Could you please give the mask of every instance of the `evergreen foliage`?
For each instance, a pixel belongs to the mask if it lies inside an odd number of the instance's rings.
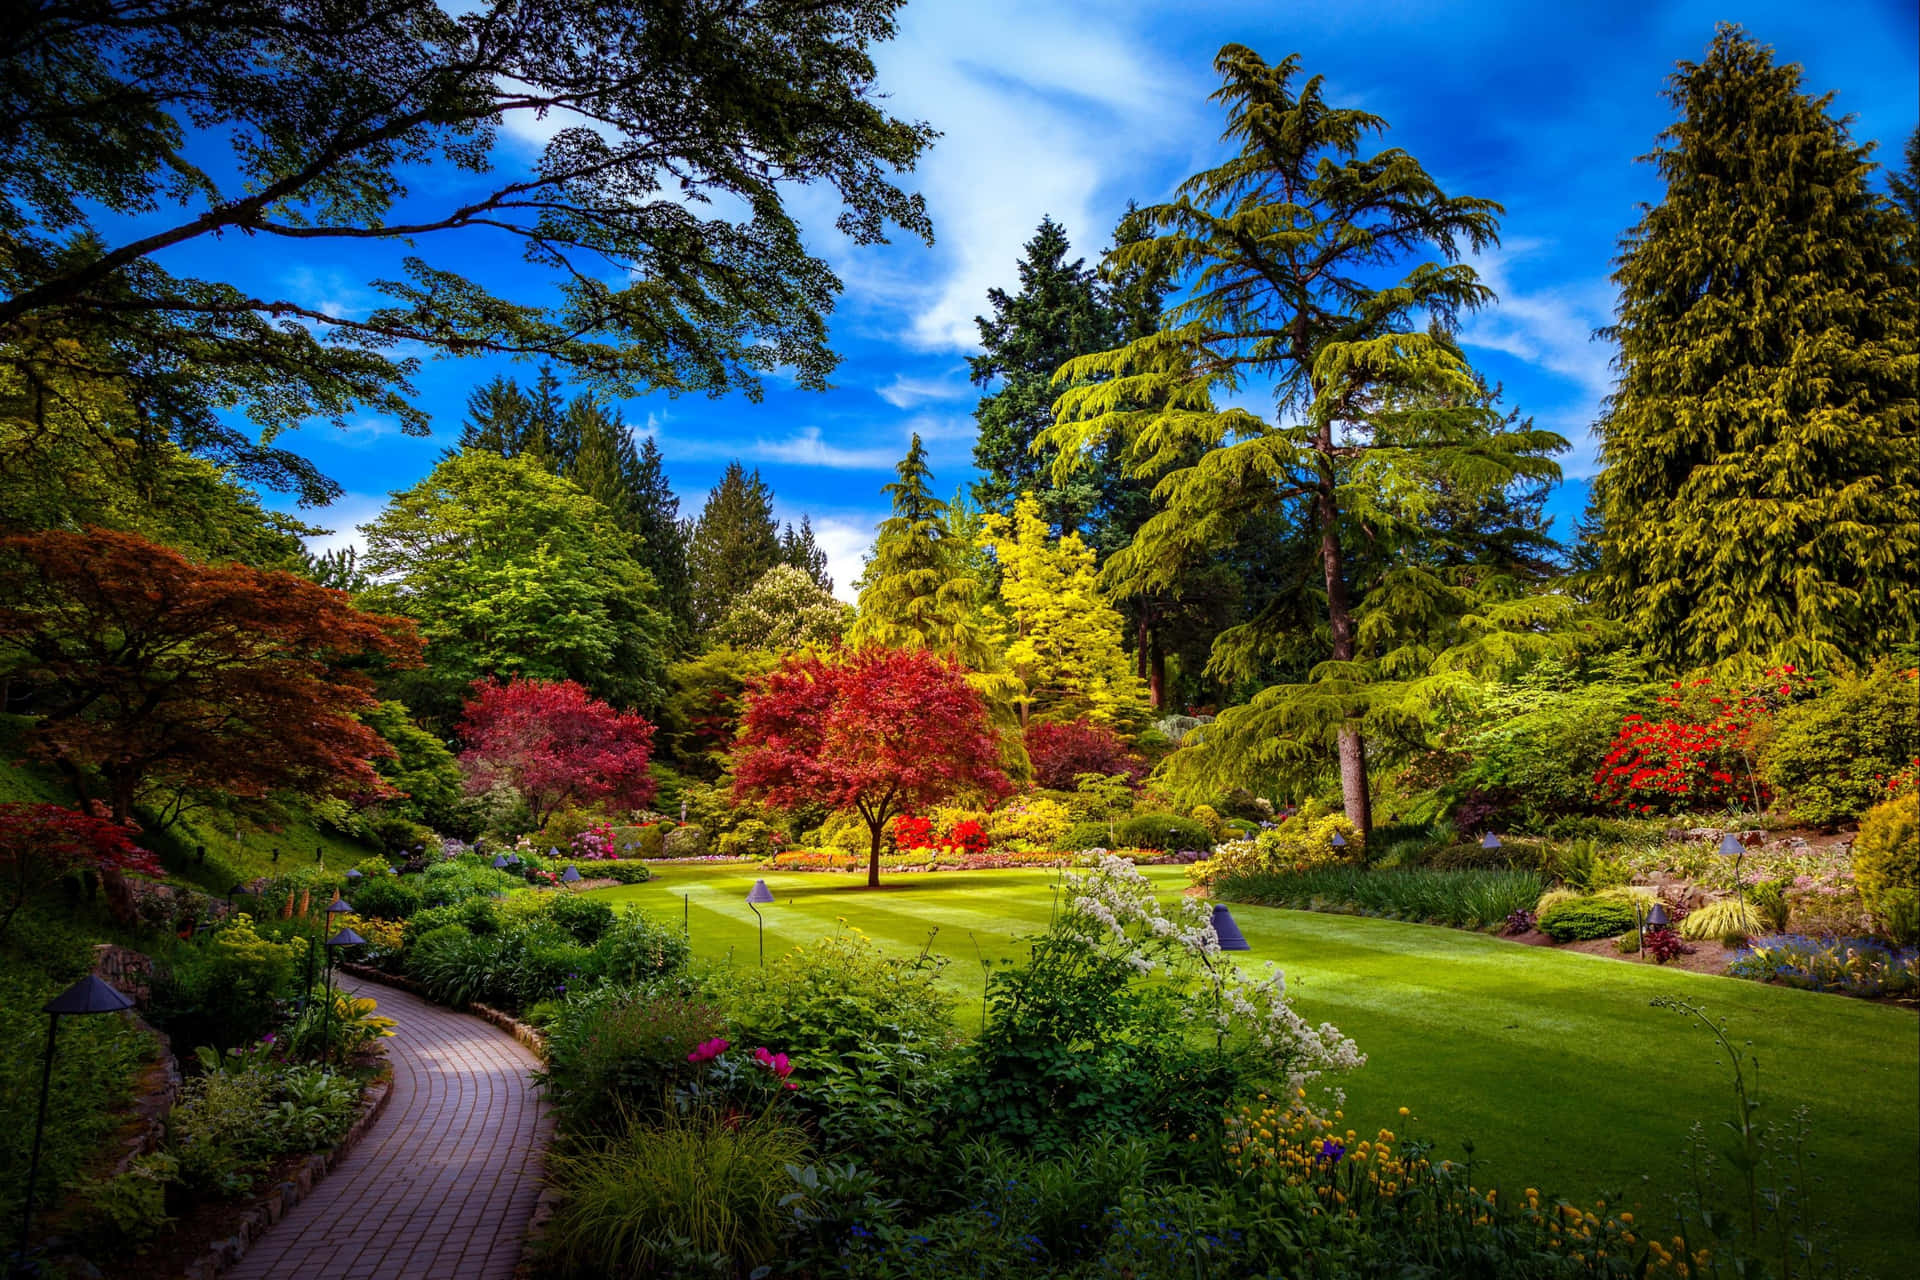
[[[679,516],[679,501],[664,470],[664,461],[657,443],[649,436],[639,444],[636,464],[627,485],[640,544],[635,555],[654,578],[658,591],[659,606],[673,624],[673,649],[684,653],[694,632],[692,576],[688,555],[693,526]]]
[[[720,482],[710,493],[691,536],[688,558],[693,594],[693,614],[697,627],[704,631],[716,625],[736,598],[783,558],[778,525],[772,514],[772,494],[756,470],[748,474],[737,460],[729,463]]]
[[[998,563],[999,592],[988,610],[1001,631],[1007,663],[1026,687],[1019,702],[1022,724],[1037,716],[1048,719],[1088,719],[1103,725],[1144,720],[1146,713],[1145,689],[1122,647],[1123,620],[1098,591],[1093,553],[1076,532],[1052,539],[1038,501],[1030,494],[1020,495],[1011,518],[991,513],[984,516],[982,542]]]
[[[790,521],[783,530],[781,537],[781,558],[783,563],[804,572],[825,594],[831,595],[834,583],[828,571],[827,554],[817,544],[809,516],[803,513],[797,533]]]
[[[1250,50],[1230,44],[1216,59],[1235,157],[1186,181],[1171,202],[1139,210],[1114,264],[1191,282],[1156,333],[1068,364],[1049,444],[1061,449],[1061,471],[1119,440],[1135,477],[1158,477],[1155,512],[1107,566],[1119,594],[1175,589],[1195,559],[1230,545],[1251,521],[1283,515],[1306,534],[1317,563],[1326,639],[1307,679],[1269,687],[1213,724],[1181,758],[1190,784],[1209,789],[1319,767],[1324,748],[1337,742],[1348,818],[1364,832],[1370,824],[1363,731],[1370,716],[1401,720],[1468,670],[1534,645],[1555,604],[1522,596],[1498,575],[1425,563],[1422,530],[1444,495],[1479,495],[1558,477],[1549,455],[1565,446],[1558,436],[1503,421],[1462,359],[1447,326],[1492,296],[1459,254],[1494,242],[1499,207],[1489,200],[1447,195],[1410,155],[1395,149],[1363,157],[1362,143],[1386,127],[1376,115],[1327,105],[1319,76],[1300,83],[1297,57],[1271,66]],[[1278,649],[1299,639],[1286,609],[1270,608],[1215,640],[1209,672],[1229,679],[1254,680]],[[1274,385],[1277,421],[1216,404],[1215,393],[1235,393],[1251,378]],[[1382,566],[1367,585],[1354,582],[1354,548]]]
[[[1807,95],[1799,66],[1775,64],[1771,52],[1734,27],[1722,26],[1701,63],[1681,62],[1666,95],[1680,114],[1651,155],[1666,189],[1624,238],[1614,277],[1620,289],[1618,383],[1602,419],[1603,599],[1650,652],[1681,666],[1743,657],[1817,665],[1879,652],[1914,637],[1920,602],[1912,567],[1920,555],[1920,409],[1916,409],[1920,275],[1900,247],[1903,219],[1868,188],[1869,153],[1828,110],[1832,95]]]

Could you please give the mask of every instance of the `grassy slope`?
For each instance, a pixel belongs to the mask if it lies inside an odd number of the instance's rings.
[[[1761,1059],[1762,1117],[1785,1122],[1801,1104],[1809,1108],[1818,1174],[1827,1179],[1816,1208],[1858,1246],[1852,1260],[1882,1273],[1920,1246],[1920,1176],[1912,1157],[1920,1142],[1920,1026],[1911,1010],[1520,945],[1480,935],[1404,923],[1238,906],[1233,913],[1254,947],[1243,962],[1279,961],[1304,1016],[1334,1021],[1370,1055],[1369,1065],[1346,1081],[1349,1120],[1358,1129],[1390,1123],[1403,1104],[1419,1118],[1412,1132],[1436,1139],[1451,1156],[1470,1138],[1495,1183],[1587,1198],[1611,1192],[1656,1211],[1679,1180],[1678,1149],[1696,1118],[1716,1137],[1733,1108],[1725,1070],[1708,1037],[1677,1015],[1648,1007],[1655,995],[1678,994],[1706,1004]],[[1052,903],[1053,871],[896,876],[881,892],[867,893],[856,875],[766,875],[778,902],[764,910],[770,955],[837,928],[841,918],[894,950],[919,951],[937,924],[932,950],[954,960],[948,974],[972,1003],[982,987],[974,940],[990,962],[1018,954],[1015,937],[1044,928]],[[673,864],[651,883],[604,892],[678,917],[685,894],[696,954],[753,962],[754,918],[743,899],[758,868]],[[1171,893],[1185,884],[1181,868],[1147,869]]]

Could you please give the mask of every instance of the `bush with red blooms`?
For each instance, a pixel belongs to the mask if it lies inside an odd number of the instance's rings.
[[[1042,722],[1029,725],[1024,732],[1024,741],[1038,787],[1072,791],[1077,776],[1088,772],[1104,775],[1124,774],[1136,782],[1148,773],[1146,762],[1128,749],[1111,728],[1083,719],[1063,722]]]
[[[972,857],[985,853],[992,844],[989,835],[977,820],[967,819],[958,823],[942,837],[940,846]]]
[[[934,825],[930,819],[910,814],[901,814],[893,821],[892,832],[896,847],[904,850],[934,847],[935,840]]]
[[[991,838],[981,823],[973,819],[963,819],[946,832],[938,834],[931,819],[903,813],[893,821],[892,832],[896,848],[903,850],[930,849],[948,850],[965,855],[977,855],[986,852],[991,845]]]
[[[516,678],[506,683],[477,682],[458,729],[468,746],[460,757],[470,791],[478,795],[502,780],[517,789],[526,800],[536,824],[557,807],[605,802],[620,808],[642,808],[653,798],[656,786],[648,770],[654,727],[639,715],[614,709],[572,681],[545,681]]]
[[[1654,814],[1701,807],[1740,806],[1761,810],[1771,798],[1768,788],[1758,780],[1754,766],[1755,748],[1775,714],[1786,705],[1811,692],[1812,678],[1790,665],[1768,670],[1757,684],[1744,688],[1729,687],[1710,676],[1672,683],[1670,692],[1659,700],[1667,715],[1654,720],[1635,713],[1626,717],[1593,779],[1595,799],[1631,813]]]
[[[735,795],[789,809],[811,804],[859,812],[870,833],[869,886],[878,887],[882,837],[893,817],[967,792],[991,801],[1008,792],[1011,784],[996,764],[1000,754],[980,696],[967,681],[964,670],[924,651],[870,647],[826,658],[813,654],[791,656],[754,686],[746,699],[739,747],[734,755]]]
[[[35,892],[75,871],[118,872],[160,878],[165,872],[151,853],[134,845],[132,830],[126,825],[58,805],[0,803],[0,891],[6,895],[0,906],[0,934],[4,933],[16,912]]]

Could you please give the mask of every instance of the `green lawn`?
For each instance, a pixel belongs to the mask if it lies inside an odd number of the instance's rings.
[[[1761,1060],[1762,1116],[1784,1121],[1802,1104],[1810,1111],[1817,1173],[1827,1180],[1816,1208],[1857,1247],[1851,1260],[1886,1274],[1920,1245],[1920,1019],[1906,1009],[1527,946],[1481,935],[1397,922],[1237,906],[1233,912],[1253,946],[1242,962],[1279,961],[1304,1016],[1334,1021],[1369,1054],[1368,1066],[1345,1080],[1348,1119],[1357,1129],[1391,1123],[1404,1104],[1419,1118],[1412,1132],[1434,1138],[1452,1156],[1470,1138],[1492,1181],[1580,1198],[1614,1192],[1654,1210],[1679,1177],[1675,1151],[1696,1119],[1713,1129],[1733,1112],[1727,1077],[1709,1038],[1677,1015],[1648,1007],[1655,995],[1678,994],[1707,1004]],[[1016,938],[1045,928],[1059,873],[1039,871],[894,876],[876,893],[852,875],[766,874],[778,902],[764,909],[769,956],[847,923],[896,951],[931,950],[952,960],[948,972],[976,1021],[982,964],[1019,954]],[[666,916],[687,912],[696,955],[755,962],[755,920],[744,900],[758,867],[665,865],[653,883],[603,891]],[[1150,868],[1147,873],[1172,894],[1185,885],[1183,868]]]

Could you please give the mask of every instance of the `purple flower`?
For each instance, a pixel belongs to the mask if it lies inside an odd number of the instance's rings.
[[[1317,1158],[1331,1165],[1339,1162],[1346,1153],[1344,1144],[1334,1139],[1325,1139],[1322,1144]]]

